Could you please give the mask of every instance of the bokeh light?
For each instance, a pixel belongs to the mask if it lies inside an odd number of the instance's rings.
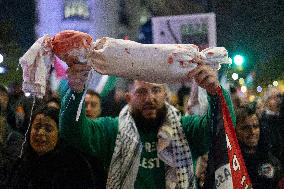
[[[241,66],[242,65],[244,61],[244,57],[240,55],[236,55],[235,57],[234,55],[234,63],[239,66]]]
[[[242,86],[241,89],[242,92],[245,93],[247,92],[247,87],[246,86]]]
[[[244,85],[245,81],[242,77],[241,79],[240,77],[239,82],[240,85]]]
[[[279,83],[277,82],[279,81],[273,81],[273,86],[277,87]]]
[[[255,100],[255,96],[254,95],[250,95],[249,98],[249,102],[253,102]]]
[[[238,74],[237,73],[233,73],[232,76],[233,80],[237,80],[238,78]]]
[[[257,87],[257,92],[260,93],[262,92],[262,87],[260,86]]]
[[[6,69],[4,67],[0,67],[0,74],[1,74],[5,73]]]
[[[1,53],[0,55],[0,63],[2,63],[4,59],[3,55]]]

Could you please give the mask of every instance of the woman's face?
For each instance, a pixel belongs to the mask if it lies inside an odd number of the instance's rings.
[[[53,150],[54,150],[55,147],[58,141],[58,132],[57,125],[55,121],[49,117],[42,114],[37,114],[32,124],[31,129],[30,139],[30,143],[33,149],[40,155],[42,155]]]

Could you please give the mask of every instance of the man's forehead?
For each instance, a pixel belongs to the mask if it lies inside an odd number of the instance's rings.
[[[95,95],[88,94],[87,93],[85,97],[90,99],[93,98],[99,98]]]
[[[156,86],[160,87],[164,87],[164,84],[153,83],[137,80],[134,81],[134,86],[137,87],[143,87],[141,86],[146,87],[152,87]]]
[[[256,114],[251,114],[253,115],[248,116],[242,121],[242,125],[253,124],[258,124],[259,122],[258,118]]]

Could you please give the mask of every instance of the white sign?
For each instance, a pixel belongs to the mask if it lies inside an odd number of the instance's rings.
[[[177,43],[190,44],[194,44],[199,46],[201,50],[208,47],[212,47],[216,46],[216,21],[214,13],[206,13],[204,14],[200,14],[184,15],[176,16],[156,17],[152,18],[153,40],[155,44],[172,44]]]
[[[90,15],[89,9],[88,2],[87,0],[65,0],[64,3],[64,18],[67,19],[79,19],[77,20],[85,19],[89,19]]]

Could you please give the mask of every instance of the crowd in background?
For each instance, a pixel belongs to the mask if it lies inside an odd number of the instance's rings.
[[[61,139],[59,126],[60,99],[59,95],[51,92],[42,99],[35,99],[31,96],[27,96],[22,92],[20,83],[13,82],[8,87],[0,85],[0,188],[38,188],[39,185],[43,188],[87,188],[104,188],[106,177],[98,167],[98,160],[83,153],[65,144]],[[236,132],[246,165],[253,184],[254,188],[276,188],[277,183],[279,188],[284,188],[283,170],[284,166],[284,111],[283,94],[276,88],[268,88],[264,95],[251,102],[239,96],[235,88],[232,87],[230,91],[237,118]],[[125,91],[113,89],[107,96],[103,98],[93,90],[89,89],[85,97],[86,111],[86,115],[90,118],[94,119],[101,116],[107,116],[116,117],[126,103],[124,96]],[[196,85],[189,86],[183,85],[181,86],[177,93],[170,93],[168,101],[177,108],[184,114],[196,114],[201,115],[205,113],[207,108],[202,101],[206,101],[206,95],[204,91]],[[195,171],[201,188],[204,183],[207,157],[207,153],[199,158]],[[39,148],[36,144],[46,144],[46,149]],[[40,133],[45,133],[46,138],[42,139]]]

